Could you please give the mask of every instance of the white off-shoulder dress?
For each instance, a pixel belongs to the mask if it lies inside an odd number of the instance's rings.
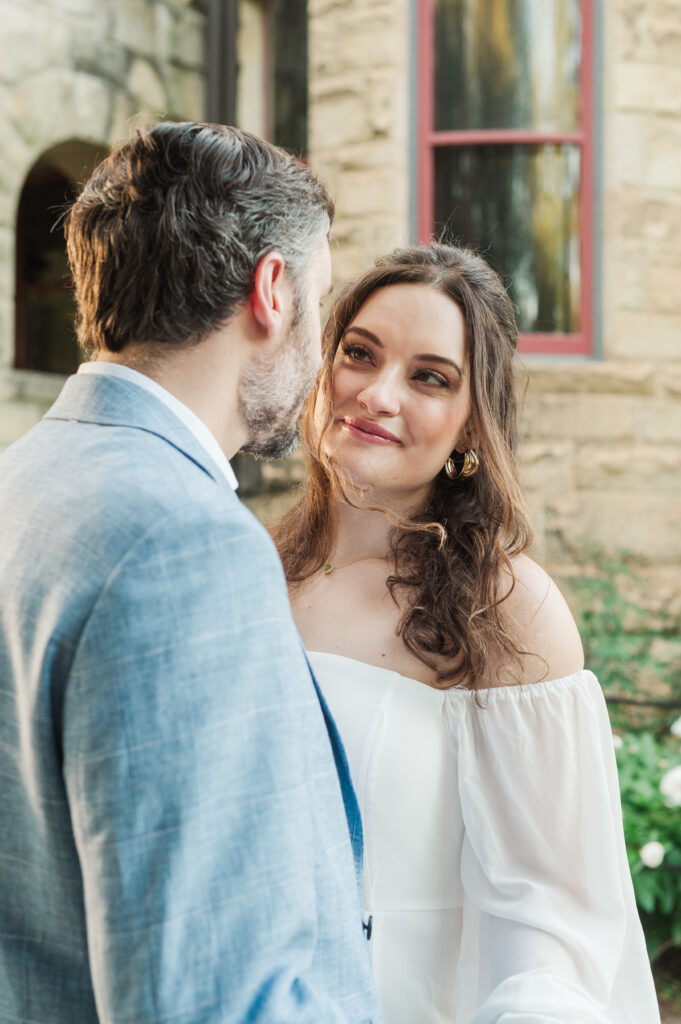
[[[546,682],[482,691],[482,710],[463,688],[438,691],[398,673],[338,655],[311,652],[310,661],[343,739],[365,826],[364,896],[366,913],[372,916],[371,955],[386,1024],[660,1024],[659,1012],[625,852],[617,772],[607,711],[599,683],[589,670]]]

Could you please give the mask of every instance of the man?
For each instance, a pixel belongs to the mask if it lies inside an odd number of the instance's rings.
[[[236,498],[228,458],[239,450],[275,457],[292,449],[303,399],[314,381],[320,357],[319,300],[330,288],[329,228],[333,205],[323,187],[303,165],[250,134],[208,124],[158,124],[117,149],[96,169],[67,218],[67,240],[79,311],[79,340],[92,359],[72,377],[42,422],[0,457],[0,808],[0,1021],[67,1024],[205,1024],[366,1021],[378,1018],[360,912],[348,821],[357,838],[358,812],[336,735],[322,708],[289,612],[282,571],[268,536]]]

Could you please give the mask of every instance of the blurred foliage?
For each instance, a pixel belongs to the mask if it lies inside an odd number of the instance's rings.
[[[625,551],[611,556],[599,549],[591,547],[576,554],[579,572],[569,582],[585,654],[585,663],[598,677],[608,702],[613,728],[624,731],[640,727],[663,733],[681,712],[681,623],[678,616],[662,602],[642,602],[643,585],[634,561]]]
[[[681,768],[681,628],[678,614],[664,601],[645,596],[646,589],[635,559],[624,550],[612,556],[599,548],[586,546],[570,553],[577,572],[567,581],[585,651],[585,664],[597,675],[604,691],[614,731],[628,861],[651,960],[658,961],[661,967],[681,950],[681,783],[670,798],[668,781],[677,779]],[[659,844],[657,867],[643,848]]]
[[[645,932],[649,953],[653,961],[673,946],[681,947],[681,786],[677,787],[676,799],[665,797],[661,789],[662,780],[677,768],[681,771],[681,737],[668,733],[660,740],[647,730],[616,737],[618,743],[616,753],[620,785],[627,852],[636,898]],[[640,854],[646,844],[659,843],[664,849],[664,857],[658,866],[647,866]]]

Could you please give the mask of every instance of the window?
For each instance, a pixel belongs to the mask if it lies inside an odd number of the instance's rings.
[[[80,360],[74,327],[75,305],[70,286],[70,278],[61,219],[63,208],[73,193],[72,183],[61,171],[47,164],[38,164],[27,177],[20,199],[17,219],[16,310],[15,363],[16,368],[62,374],[74,373]]]
[[[268,24],[270,64],[270,138],[276,144],[300,156],[307,154],[308,141],[307,133],[308,121],[308,33],[307,0],[270,0],[268,11]]]
[[[419,0],[419,234],[424,241],[433,235],[471,246],[482,253],[507,282],[518,313],[522,352],[590,355],[592,351],[592,258],[593,180],[592,126],[593,0]]]

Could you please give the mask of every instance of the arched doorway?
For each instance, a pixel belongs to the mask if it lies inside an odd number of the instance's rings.
[[[94,166],[106,152],[80,141],[69,141],[53,148],[41,156],[27,175],[18,204],[16,231],[15,368],[64,375],[74,372],[81,359],[74,329],[75,305],[72,293],[62,223],[68,205],[75,197],[79,182],[86,179]]]

